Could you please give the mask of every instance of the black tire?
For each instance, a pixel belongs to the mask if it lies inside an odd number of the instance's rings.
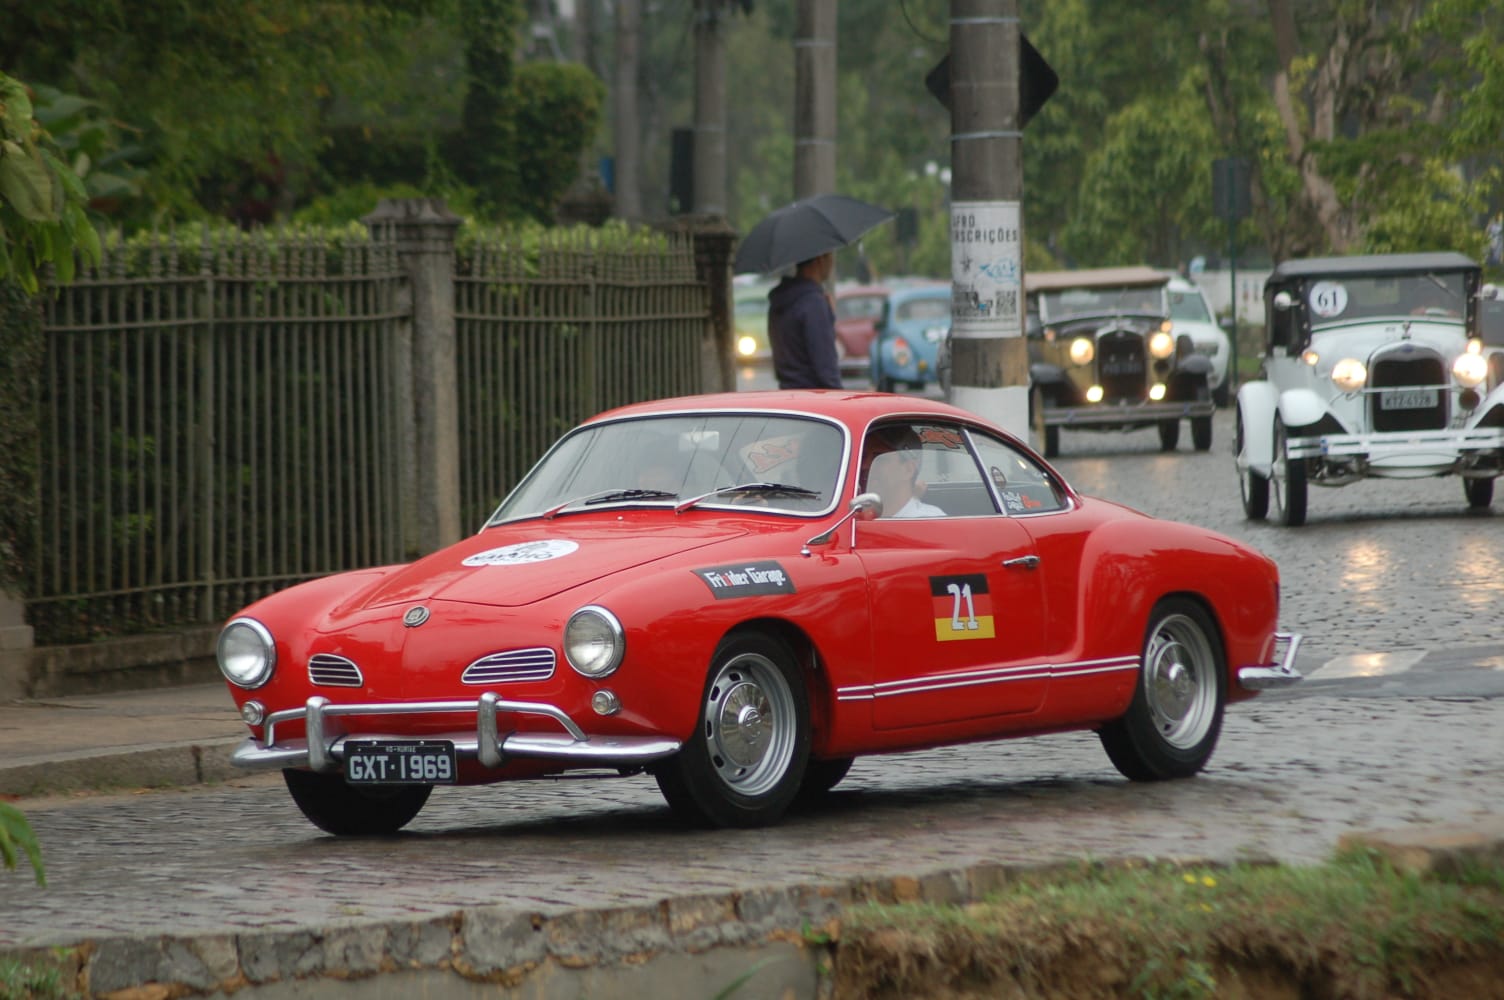
[[[1146,631],[1139,680],[1127,713],[1099,730],[1100,741],[1115,767],[1126,777],[1139,782],[1190,777],[1203,769],[1217,744],[1225,706],[1226,669],[1219,634],[1208,613],[1198,604],[1186,598],[1169,598],[1155,607]]]
[[[1171,420],[1163,420],[1157,423],[1160,441],[1161,451],[1168,452],[1176,450],[1179,441],[1180,425],[1178,418]]]
[[[1249,520],[1260,521],[1266,518],[1269,505],[1269,480],[1255,472],[1250,467],[1240,470],[1240,489],[1245,515]],[[1242,455],[1245,447],[1245,435],[1242,412],[1240,407],[1236,414],[1235,433],[1235,456]]]
[[[893,379],[885,375],[879,375],[875,384],[876,391],[886,393],[893,393],[896,389],[896,384]]]
[[[854,763],[854,758],[846,757],[826,760],[821,760],[812,758],[808,761],[798,794],[799,800],[808,800],[818,798],[833,789],[849,772]]]
[[[1213,439],[1212,416],[1196,417],[1191,419],[1191,429],[1193,446],[1196,451],[1206,451],[1210,449]]]
[[[1229,380],[1225,379],[1222,384],[1213,390],[1212,396],[1214,404],[1219,408],[1226,408],[1230,403]]]
[[[675,814],[691,824],[718,827],[758,827],[778,821],[798,794],[808,761],[811,732],[807,692],[794,657],[784,643],[762,632],[745,632],[727,637],[716,650],[707,678],[696,732],[677,754],[660,764],[654,773],[662,793]]]
[[[1044,425],[1043,409],[1053,405],[1053,395],[1046,393],[1044,389],[1034,389],[1031,394],[1031,421],[1038,433],[1044,458],[1054,458],[1059,456],[1059,425]]]
[[[1282,421],[1276,416],[1274,430],[1274,461],[1273,490],[1275,502],[1278,508],[1278,520],[1283,526],[1296,527],[1305,524],[1307,511],[1307,471],[1304,459],[1290,460],[1287,454],[1287,433]]]
[[[347,783],[341,775],[291,769],[284,769],[283,777],[294,802],[313,824],[328,833],[340,836],[389,835],[401,829],[419,813],[431,794],[432,785],[395,785],[359,787]]]
[[[1495,480],[1491,477],[1481,479],[1463,479],[1463,485],[1466,499],[1470,508],[1489,508],[1493,498]]]

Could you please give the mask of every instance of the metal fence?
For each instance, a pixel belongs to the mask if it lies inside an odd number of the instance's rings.
[[[403,498],[398,487],[405,414],[391,404],[412,363],[408,279],[391,242],[257,235],[179,247],[172,239],[107,251],[104,262],[48,301],[41,419],[41,511],[27,611],[39,644],[73,643],[164,628],[214,623],[262,594],[330,572],[403,560]],[[455,260],[462,518],[474,528],[559,432],[607,405],[700,390],[700,353],[709,304],[688,241],[659,241],[659,248],[616,253],[562,237],[538,253],[498,244],[480,247]]]

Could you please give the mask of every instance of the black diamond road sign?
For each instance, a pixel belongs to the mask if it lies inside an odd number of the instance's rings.
[[[1018,127],[1021,131],[1058,87],[1059,77],[1024,35],[1020,34]],[[950,94],[949,53],[925,77],[926,88],[949,110],[951,106]]]

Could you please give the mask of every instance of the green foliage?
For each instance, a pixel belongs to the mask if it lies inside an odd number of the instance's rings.
[[[521,0],[460,0],[460,19],[464,36],[469,83],[462,114],[462,137],[465,154],[457,159],[463,180],[476,190],[482,206],[504,209],[515,200],[519,182],[514,152],[518,144],[513,99],[513,56],[519,31],[527,16]]]
[[[65,283],[73,280],[76,253],[88,262],[98,259],[99,241],[85,210],[87,196],[81,179],[63,162],[61,149],[34,117],[32,101],[22,83],[0,72],[0,282],[10,278],[31,294],[39,290],[38,268],[48,264],[55,269],[58,279]]]
[[[587,69],[575,63],[530,63],[521,67],[515,76],[513,101],[515,135],[527,139],[512,150],[519,186],[515,193],[515,208],[507,206],[509,215],[530,217],[542,222],[552,221],[555,206],[578,176],[582,152],[589,148],[601,124],[606,94],[604,85]]]
[[[0,282],[0,453],[6,457],[0,465],[0,590],[24,594],[29,578],[28,570],[37,537],[39,455],[38,450],[38,403],[44,355],[39,302],[26,296],[17,285]]]
[[[18,851],[25,854],[29,861],[37,884],[45,886],[45,873],[39,844],[24,814],[13,806],[0,801],[0,862],[7,871],[15,869],[18,862]]]

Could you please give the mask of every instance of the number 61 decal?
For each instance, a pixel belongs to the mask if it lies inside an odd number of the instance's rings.
[[[996,636],[991,598],[985,575],[978,575],[931,577],[932,610],[936,640],[940,642],[973,639],[990,639]]]

